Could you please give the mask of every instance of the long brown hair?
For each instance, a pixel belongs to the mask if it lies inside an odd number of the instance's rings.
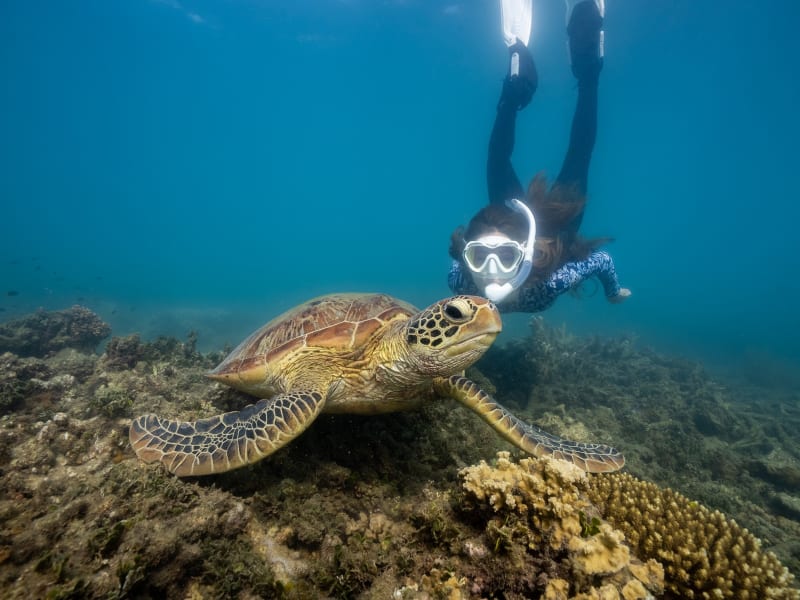
[[[548,190],[546,176],[540,172],[529,183],[525,201],[535,216],[537,228],[533,267],[528,283],[533,283],[549,276],[553,271],[569,261],[585,259],[594,249],[612,240],[608,237],[587,239],[577,235],[577,230],[586,202],[586,197],[574,186],[557,183]],[[495,230],[521,243],[527,240],[528,225],[524,216],[504,204],[490,204],[481,209],[471,220],[466,228],[458,227],[451,236],[449,253],[455,260],[460,260],[466,241],[476,239]]]

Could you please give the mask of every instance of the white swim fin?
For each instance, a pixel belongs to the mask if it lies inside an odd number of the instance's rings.
[[[505,43],[510,47],[518,40],[527,46],[530,38],[532,23],[532,0],[501,0],[501,9],[503,32]]]
[[[527,46],[530,39],[532,23],[532,0],[501,0],[501,13],[504,39],[507,46],[511,47],[518,41]],[[510,71],[511,75],[518,75],[519,71],[519,57],[515,52],[511,58],[511,66]]]

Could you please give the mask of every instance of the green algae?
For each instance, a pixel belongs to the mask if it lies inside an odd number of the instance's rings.
[[[581,537],[587,538],[597,534],[600,532],[600,528],[601,522],[599,518],[595,516],[588,517],[585,512],[579,510],[579,517],[581,528]]]

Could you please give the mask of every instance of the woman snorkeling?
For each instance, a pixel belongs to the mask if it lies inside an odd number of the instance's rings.
[[[537,88],[538,78],[533,58],[527,46],[531,23],[531,0],[502,0],[504,32],[510,55],[510,67],[504,82],[490,139],[487,164],[488,204],[473,217],[466,228],[458,227],[451,236],[450,254],[453,259],[447,282],[454,293],[480,293],[497,303],[503,312],[538,312],[549,308],[559,295],[574,289],[591,277],[598,277],[610,302],[620,303],[631,295],[630,289],[620,287],[612,258],[607,252],[597,249],[610,238],[585,239],[578,235],[585,207],[589,166],[596,137],[599,75],[603,64],[604,0],[567,0],[567,23],[571,68],[578,84],[578,97],[571,129],[569,146],[560,173],[549,190],[544,175],[537,174],[524,191],[511,163],[517,112],[529,104]]]

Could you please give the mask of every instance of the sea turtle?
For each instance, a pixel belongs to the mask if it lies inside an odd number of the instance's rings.
[[[483,297],[457,296],[444,299],[422,310],[384,294],[334,294],[313,299],[275,318],[242,342],[207,377],[262,399],[240,410],[191,422],[181,422],[148,415],[137,417],[130,427],[130,441],[138,457],[147,462],[160,461],[177,476],[203,475],[228,471],[261,460],[301,434],[320,413],[378,414],[411,408],[438,397],[452,397],[474,411],[506,439],[532,455],[551,455],[569,461],[590,472],[614,471],[622,467],[625,459],[616,449],[600,444],[585,444],[564,440],[518,419],[462,374],[483,355],[501,330],[501,318],[495,305]]]

